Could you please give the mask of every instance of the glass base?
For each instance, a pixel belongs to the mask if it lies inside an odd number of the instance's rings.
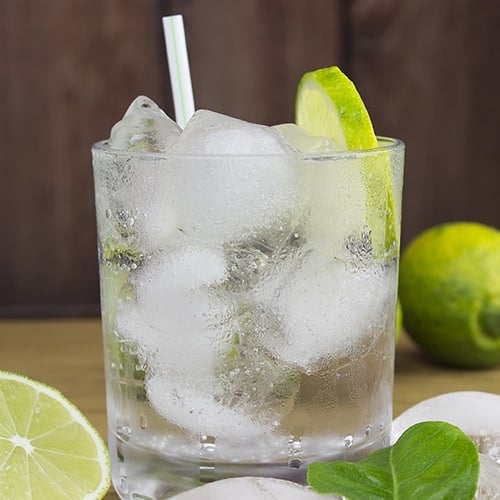
[[[195,462],[159,454],[151,450],[139,447],[117,440],[110,444],[112,457],[118,457],[112,465],[113,473],[113,485],[120,498],[124,500],[162,500],[213,481],[234,477],[252,476],[271,477],[293,481],[302,484],[306,484],[306,473],[308,464],[313,461],[324,461],[343,460],[356,461],[381,448],[389,445],[389,436],[381,435],[373,441],[366,442],[360,447],[347,449],[329,456],[320,457],[306,461],[299,458],[278,463],[249,463],[233,462],[217,463],[204,458]]]

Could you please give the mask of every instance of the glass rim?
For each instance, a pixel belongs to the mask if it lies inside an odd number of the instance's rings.
[[[372,156],[384,152],[390,152],[404,149],[405,145],[401,139],[384,136],[376,136],[379,144],[376,148],[323,152],[303,152],[295,151],[283,153],[250,153],[240,154],[236,153],[226,154],[207,154],[158,152],[130,151],[113,148],[109,146],[109,139],[99,141],[93,144],[91,148],[92,152],[101,152],[113,156],[149,160],[183,159],[202,160],[213,160],[248,159],[265,158],[269,159],[292,158],[296,160],[320,160],[324,161],[330,159],[338,160],[360,158]]]

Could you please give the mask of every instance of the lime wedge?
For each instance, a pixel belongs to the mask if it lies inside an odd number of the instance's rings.
[[[369,115],[361,98],[352,81],[337,67],[333,66],[306,73],[299,83],[296,100],[296,123],[311,134],[330,138],[337,146],[338,150],[346,150],[367,149],[377,147],[377,141]]]
[[[106,446],[101,437],[76,407],[55,389],[17,374],[0,371],[0,489],[2,498],[37,499],[101,499],[110,487],[109,457]]]
[[[310,134],[328,137],[334,144],[338,150],[363,150],[377,148],[378,142],[367,110],[353,82],[337,67],[333,66],[306,73],[299,83],[296,99],[296,123]],[[371,236],[373,256],[377,258],[394,256],[399,246],[399,233],[396,225],[390,152],[379,150],[362,158],[364,179],[367,196],[367,222]]]

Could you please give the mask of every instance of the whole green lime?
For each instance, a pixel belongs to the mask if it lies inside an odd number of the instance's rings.
[[[457,222],[432,227],[414,239],[403,253],[400,266],[399,296],[403,310],[405,330],[433,358],[450,366],[465,368],[486,368],[500,365],[500,230],[477,223]]]

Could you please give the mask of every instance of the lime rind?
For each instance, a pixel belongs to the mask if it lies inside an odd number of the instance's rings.
[[[66,454],[71,463],[86,461],[85,469],[99,475],[98,479],[83,477],[80,469],[72,475],[73,489],[84,491],[82,498],[89,500],[103,498],[110,486],[110,462],[108,450],[102,438],[92,425],[75,405],[56,389],[45,384],[15,373],[0,371],[0,415],[3,425],[0,425],[0,440],[10,446],[8,456],[4,456],[0,471],[0,490],[5,485],[4,491],[27,492],[34,498],[43,496],[44,480],[52,482],[46,487],[55,493],[59,489],[55,483],[58,474],[38,474],[35,467],[44,469],[42,463],[50,463],[50,455],[56,453],[59,461],[62,454]],[[15,437],[26,440],[33,449],[29,454],[11,441]],[[17,475],[14,479],[8,470],[11,466],[13,470],[26,470],[24,481],[30,481],[31,485],[24,487],[22,477]],[[46,425],[40,425],[39,421],[45,414],[50,406],[49,415],[54,427],[50,431]],[[69,450],[65,445],[69,443],[85,444],[86,450],[82,457],[82,450]],[[59,440],[64,440],[63,446],[50,442],[51,435],[59,435]],[[34,477],[29,476],[30,471],[43,482],[37,487],[33,482]],[[67,481],[67,471],[61,471],[60,477]],[[64,493],[67,484],[63,484],[63,498],[67,498],[68,492]],[[29,399],[27,405],[21,399],[27,395]],[[68,428],[73,430],[68,441]],[[16,424],[19,417],[21,421],[20,429]],[[16,465],[15,458],[21,462]],[[43,441],[43,446],[37,446]],[[58,470],[56,466],[52,472]],[[14,407],[20,406],[21,410]]]

